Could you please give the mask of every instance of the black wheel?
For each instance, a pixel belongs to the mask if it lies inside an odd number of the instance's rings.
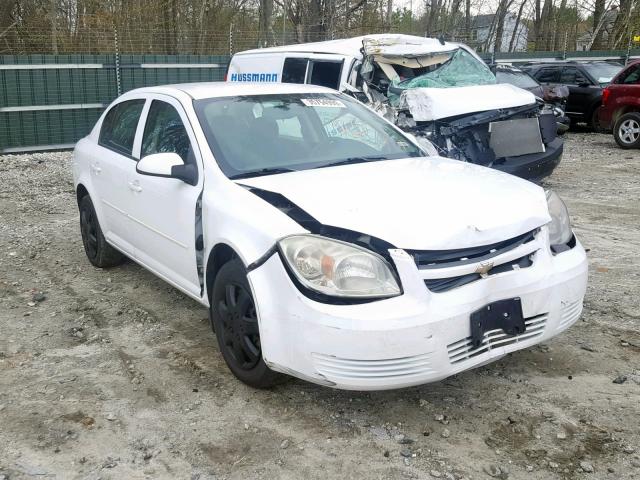
[[[619,146],[624,149],[639,148],[640,146],[640,112],[629,112],[619,117],[615,123],[613,131],[614,139]]]
[[[221,267],[214,281],[211,296],[211,307],[210,315],[213,328],[216,334],[219,347],[225,361],[232,372],[239,380],[255,388],[269,388],[282,381],[284,376],[269,369],[262,358],[262,354],[259,328],[255,305],[246,275],[246,271],[242,263],[238,258],[234,258]]]
[[[92,202],[89,196],[85,195],[79,202],[81,235],[86,255],[92,265],[101,268],[112,267],[120,264],[125,260],[125,256],[108,244],[104,237]]]
[[[603,133],[604,131],[601,124],[600,119],[600,115],[601,107],[597,107],[592,111],[589,125],[594,132],[599,133]]]

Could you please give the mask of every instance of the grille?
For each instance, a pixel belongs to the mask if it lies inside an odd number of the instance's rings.
[[[474,349],[471,342],[471,336],[447,345],[449,359],[451,364],[459,363],[496,348],[514,344],[530,340],[542,335],[546,326],[547,320],[547,314],[543,314],[525,320],[525,332],[519,335],[513,336],[509,336],[500,329],[493,330],[485,332],[483,341],[481,346]]]
[[[438,279],[425,279],[424,282],[428,289],[433,292],[438,293],[444,292],[460,286],[468,284],[481,279],[482,275],[475,273],[472,274]],[[526,268],[532,265],[531,255],[527,255],[511,262],[496,266],[489,270],[486,275],[492,275],[518,269]]]
[[[505,241],[485,246],[463,249],[432,251],[408,251],[412,256],[416,264],[420,270],[427,270],[444,269],[478,263],[498,256],[534,240],[538,229],[529,232]],[[425,279],[424,283],[429,290],[436,293],[440,293],[480,280],[485,275],[491,275],[528,267],[532,265],[532,255],[529,254],[516,259],[495,266],[484,275],[477,273],[469,273],[462,275]]]
[[[576,301],[568,303],[563,305],[561,313],[560,323],[558,325],[557,330],[562,330],[577,320],[581,313],[583,308],[581,299]]]
[[[366,360],[346,359],[328,355],[313,353],[312,355],[317,371],[328,377],[339,377],[347,379],[373,379],[399,377],[404,377],[432,373],[430,358],[431,354],[424,354],[415,356],[378,360]]]
[[[511,239],[489,245],[462,249],[421,251],[413,250],[406,250],[414,259],[414,260],[419,269],[439,268],[448,267],[483,261],[504,253],[530,241],[534,240],[538,229],[536,229]]]

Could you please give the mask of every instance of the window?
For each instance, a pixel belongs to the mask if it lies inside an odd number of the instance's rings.
[[[565,67],[562,72],[560,79],[560,83],[571,85],[579,85],[587,83],[590,83],[586,77],[575,67]]]
[[[389,160],[422,156],[421,152],[384,120],[359,102],[342,95],[326,93],[307,93],[303,94],[240,96],[196,100],[193,105],[216,160],[225,174],[232,178],[261,175],[281,169],[300,170],[323,167],[352,159]]]
[[[515,69],[506,69],[498,68],[495,73],[497,81],[500,83],[507,83],[526,89],[535,88],[539,86],[538,82],[526,73]]]
[[[141,157],[156,153],[175,153],[179,155],[186,164],[192,161],[192,153],[191,146],[188,135],[179,114],[174,107],[164,101],[153,100],[148,114],[143,136]]]
[[[282,83],[296,83],[301,84],[305,83],[308,59],[304,58],[286,58],[284,62],[282,77]]]
[[[560,69],[556,67],[550,67],[548,68],[544,68],[540,70],[534,75],[537,80],[541,83],[557,83],[559,80],[559,75]]]
[[[613,78],[621,71],[623,67],[621,64],[612,62],[596,62],[585,64],[583,68],[600,86],[605,86],[610,83]]]
[[[126,155],[131,155],[134,140],[140,115],[145,102],[144,98],[122,102],[112,107],[106,115],[103,121],[99,137],[99,144],[105,147]]]
[[[338,90],[340,86],[340,79],[343,62],[329,61],[313,61],[311,66],[310,83],[311,84],[322,86]]]
[[[622,84],[640,84],[640,65],[636,65],[635,67],[631,68],[621,76],[617,83]]]

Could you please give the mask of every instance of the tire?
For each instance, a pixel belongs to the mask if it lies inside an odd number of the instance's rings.
[[[213,330],[216,334],[218,344],[223,357],[231,372],[242,382],[252,387],[262,389],[269,388],[283,381],[285,376],[269,369],[262,357],[259,328],[255,305],[244,266],[238,258],[233,258],[221,267],[215,279],[211,293],[211,299],[210,316]]]
[[[100,268],[106,268],[119,265],[125,261],[126,257],[107,243],[102,232],[94,207],[89,195],[85,195],[79,202],[80,220],[80,228],[84,249],[88,259],[93,266]]]
[[[616,142],[622,149],[640,148],[640,112],[629,112],[619,117],[615,123],[613,131],[613,135]]]
[[[589,125],[593,131],[593,132],[598,133],[603,133],[604,131],[600,122],[599,116],[600,114],[601,108],[602,107],[598,106],[591,113]]]

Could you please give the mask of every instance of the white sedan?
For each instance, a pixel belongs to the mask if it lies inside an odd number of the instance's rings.
[[[77,144],[74,154],[74,174],[83,243],[90,262],[97,267],[113,267],[129,257],[208,308],[221,353],[232,372],[242,381],[257,388],[271,386],[286,374],[331,387],[360,390],[388,389],[433,382],[551,338],[572,325],[580,317],[587,280],[587,263],[584,249],[573,234],[566,207],[558,195],[510,175],[479,166],[426,155],[409,137],[356,101],[332,90],[308,85],[201,83],[137,89],[122,95],[107,108],[90,134]]]

